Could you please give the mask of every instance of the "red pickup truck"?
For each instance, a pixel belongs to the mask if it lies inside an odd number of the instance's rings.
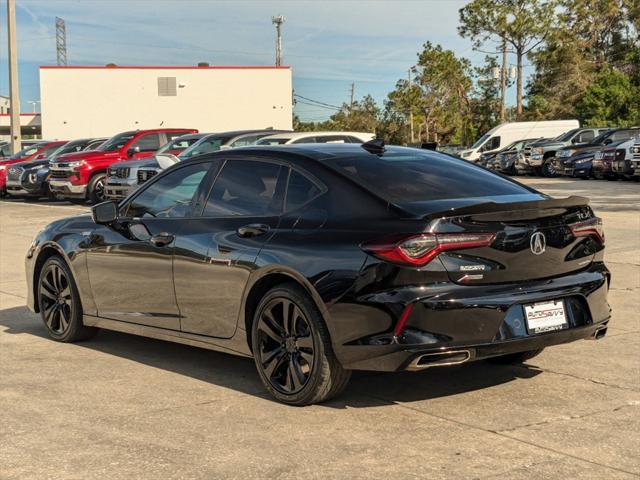
[[[104,200],[104,188],[107,168],[113,163],[150,157],[162,146],[176,137],[191,133],[199,133],[194,129],[177,129],[168,128],[164,129],[143,130],[124,132],[117,135],[108,140],[96,150],[73,153],[64,155],[58,158],[50,166],[49,186],[52,193],[58,197],[73,200],[88,200],[92,203],[97,203]]]

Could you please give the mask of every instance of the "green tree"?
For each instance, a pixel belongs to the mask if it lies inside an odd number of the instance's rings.
[[[629,126],[640,123],[640,88],[632,84],[628,75],[611,69],[607,69],[600,72],[593,83],[591,83],[576,106],[576,112],[579,118],[586,124],[592,126],[610,125],[617,126]]]
[[[531,52],[543,42],[550,31],[555,18],[554,11],[555,1],[533,0],[474,0],[459,10],[460,24],[458,30],[461,36],[471,38],[477,48],[491,40],[497,41],[499,45],[507,45],[516,56],[517,66],[517,113],[521,116],[523,109],[523,61],[526,55]]]

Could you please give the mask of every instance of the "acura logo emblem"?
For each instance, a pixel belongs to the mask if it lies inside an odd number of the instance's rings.
[[[544,253],[546,248],[546,239],[543,233],[538,231],[533,233],[530,240],[530,249],[534,255],[540,255]]]

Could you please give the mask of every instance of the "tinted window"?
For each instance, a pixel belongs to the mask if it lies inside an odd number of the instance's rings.
[[[90,143],[86,146],[84,150],[91,150],[98,149],[104,142],[104,140],[98,140]]]
[[[324,136],[316,137],[315,141],[317,142],[315,143],[348,143],[348,140],[346,136],[339,135],[336,135],[332,136]]]
[[[133,148],[138,147],[140,152],[144,152],[155,151],[159,149],[160,145],[160,139],[158,134],[149,134],[141,137],[136,140],[132,146]]]
[[[433,200],[505,195],[526,194],[531,193],[526,188],[467,162],[440,154],[408,150],[400,152],[390,152],[380,157],[373,155],[350,158],[336,158],[325,160],[326,164],[358,182],[386,200],[399,204]]]
[[[185,150],[199,140],[199,138],[190,137],[192,138],[176,138],[171,141],[163,146],[162,148],[158,150],[158,154],[164,153],[168,151],[181,151]]]
[[[262,216],[280,213],[282,200],[282,188],[278,188],[281,166],[274,164],[256,161],[242,160],[231,160],[226,162],[216,180],[211,192],[203,213],[204,216],[229,216],[233,215],[250,216]]]
[[[636,129],[624,129],[626,130],[622,130],[614,132],[612,136],[610,138],[614,141],[630,139],[635,136],[637,136],[640,132],[640,130]]]
[[[245,136],[240,138],[236,140],[229,145],[232,147],[237,147],[253,145],[262,137],[259,135],[251,135],[249,136]]]
[[[182,159],[213,152],[220,150],[220,147],[230,140],[230,137],[204,137],[192,145],[181,153],[180,158]]]
[[[126,212],[126,216],[133,217],[149,217],[172,218],[185,217],[191,214],[193,200],[204,177],[211,166],[211,163],[199,163],[179,168],[151,184],[132,200]]]
[[[286,144],[289,140],[289,138],[263,138],[257,142],[257,145],[279,145]]]
[[[289,179],[286,196],[286,202],[285,211],[289,211],[300,207],[307,203],[318,195],[323,192],[316,184],[305,176],[295,170],[292,170]]]
[[[594,139],[594,135],[595,136],[593,131],[585,131],[578,136],[577,143],[585,143],[590,141]]]
[[[99,149],[101,151],[114,151],[119,150],[125,146],[133,137],[135,133],[123,133],[125,134],[120,134],[113,137],[102,144]]]
[[[302,144],[317,143],[318,141],[318,137],[314,137],[310,136],[309,137],[305,137],[295,140],[290,143],[297,144]]]

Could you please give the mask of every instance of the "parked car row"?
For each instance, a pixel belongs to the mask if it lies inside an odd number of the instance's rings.
[[[110,138],[91,138],[68,141],[42,141],[27,146],[14,155],[0,162],[0,195],[37,198],[41,197],[65,199],[76,202],[98,203],[107,199],[120,200],[168,166],[186,159],[216,151],[254,145],[275,145],[309,143],[362,143],[372,139],[374,134],[353,132],[294,132],[269,129],[236,131],[205,134],[194,129],[176,128],[130,131],[120,133]]]
[[[579,128],[571,130],[555,138],[524,139],[513,142],[502,149],[482,153],[477,163],[489,169],[510,175],[520,175],[563,176],[581,178],[614,179],[640,179],[640,170],[634,157],[640,143],[640,127],[620,128],[597,127],[599,128]]]

